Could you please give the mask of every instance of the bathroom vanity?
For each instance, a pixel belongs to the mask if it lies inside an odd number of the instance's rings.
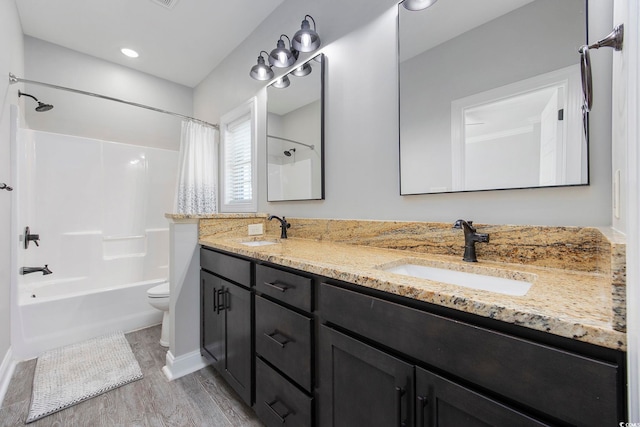
[[[506,296],[405,277],[385,271],[380,266],[407,259],[407,252],[307,239],[272,240],[260,246],[247,245],[247,238],[201,238],[202,352],[267,425],[326,426],[353,425],[383,426],[518,425],[616,425],[626,417],[624,334],[586,318],[581,325],[573,319],[571,306],[593,298],[602,276],[526,266],[517,269],[534,276],[533,286],[526,296]],[[553,320],[541,301],[562,304],[565,297],[569,299]],[[567,289],[571,280],[582,283],[581,297]],[[418,258],[443,261],[438,256],[410,255],[414,261]],[[564,288],[565,296],[553,294]]]

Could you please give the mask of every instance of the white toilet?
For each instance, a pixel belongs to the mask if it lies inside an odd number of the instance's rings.
[[[155,308],[163,311],[162,329],[160,341],[160,345],[164,347],[169,347],[169,326],[170,286],[169,282],[165,282],[157,286],[151,288],[147,290],[148,303]]]

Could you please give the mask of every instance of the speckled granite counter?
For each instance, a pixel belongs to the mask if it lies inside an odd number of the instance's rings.
[[[606,275],[601,274],[483,261],[472,265],[462,262],[459,257],[423,254],[314,240],[294,238],[279,240],[277,244],[253,247],[241,244],[249,238],[230,237],[222,238],[209,237],[199,240],[203,245],[336,279],[507,322],[610,348],[626,350],[626,337],[624,333],[613,330],[611,323],[612,311],[611,284]],[[532,279],[533,285],[525,296],[518,297],[477,290],[384,272],[381,268],[409,261],[418,264],[445,264],[448,268],[471,271],[489,269],[497,276],[512,278],[516,275],[524,275]]]
[[[268,222],[266,214],[220,214],[199,217],[199,243],[214,248],[419,300],[618,350],[626,350],[625,273],[625,240],[614,232],[587,227],[553,227],[477,225],[478,232],[489,232],[491,243],[477,245],[479,263],[466,263],[461,261],[463,239],[460,232],[452,231],[450,224],[421,222],[336,220],[288,218],[293,225],[286,240],[277,239],[280,230],[276,221]],[[534,283],[525,296],[511,296],[409,277],[384,271],[384,267],[407,263],[445,267],[454,270],[477,272],[507,278],[524,278]],[[253,239],[278,241],[274,245],[251,247],[241,243],[253,238],[247,236],[247,224],[263,223],[266,233]],[[181,215],[166,215],[174,219],[184,219]]]

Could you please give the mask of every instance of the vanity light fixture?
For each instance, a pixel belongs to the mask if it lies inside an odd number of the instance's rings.
[[[265,51],[261,51],[257,59],[257,64],[251,68],[250,75],[253,79],[262,81],[269,80],[274,77],[274,73],[271,67],[265,63],[265,60],[262,55],[263,52],[268,55],[270,55]]]
[[[292,71],[291,74],[297,77],[300,77],[308,75],[312,72],[312,68],[309,64],[308,62],[301,65],[299,66]]]
[[[405,0],[401,2],[404,8],[411,11],[418,11],[423,10],[433,5],[438,0]]]
[[[314,19],[309,15],[306,14],[301,24],[301,29],[294,34],[292,42],[292,48],[300,52],[311,52],[319,48],[321,44],[321,40],[316,30],[316,24]],[[313,21],[314,27],[312,30],[309,23],[310,22],[306,19],[309,18]]]
[[[289,46],[291,47],[291,42],[288,36],[282,34],[277,42],[277,47],[273,49],[269,55],[269,63],[273,66],[280,68],[285,68],[290,66],[294,64],[297,59],[297,51],[293,51],[286,48],[282,37],[286,37],[289,42]]]
[[[274,82],[272,84],[273,87],[279,89],[287,88],[290,84],[290,80],[287,75],[285,75],[279,78]]]
[[[122,48],[121,51],[125,56],[132,58],[136,58],[140,55],[135,50],[128,48]]]

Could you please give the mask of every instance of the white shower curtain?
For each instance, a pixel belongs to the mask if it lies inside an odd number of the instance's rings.
[[[178,176],[175,206],[175,212],[181,214],[204,214],[217,213],[217,143],[218,131],[212,127],[203,125],[193,121],[183,121],[182,126]]]

